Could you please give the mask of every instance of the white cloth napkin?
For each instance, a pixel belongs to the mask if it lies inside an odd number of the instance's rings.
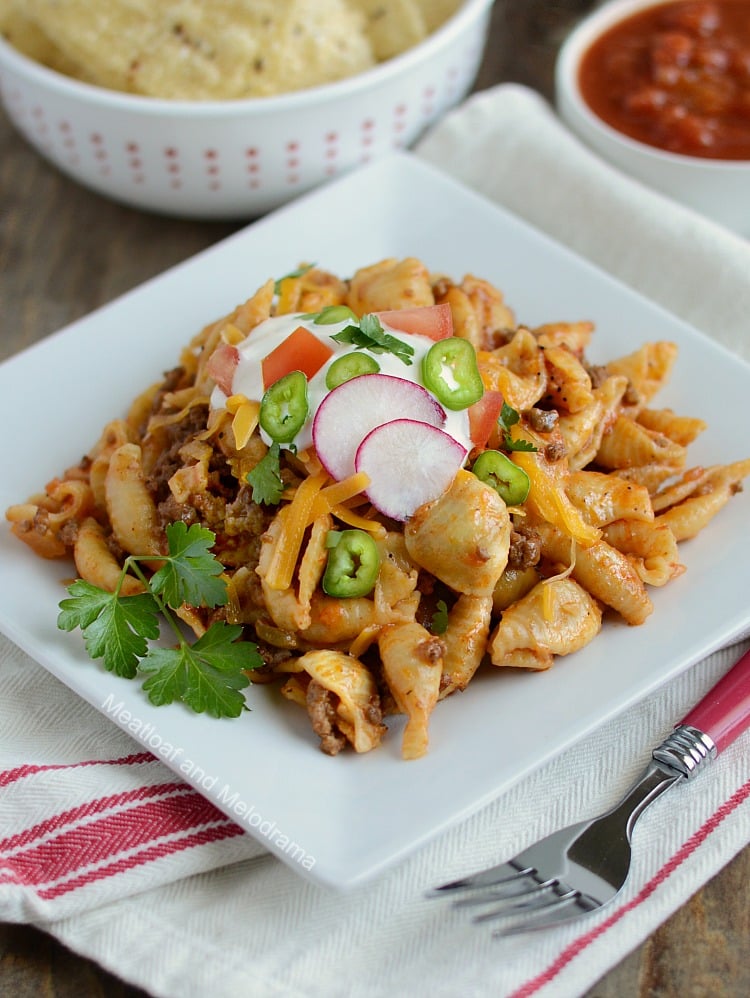
[[[750,841],[750,732],[738,739],[698,781],[678,787],[651,807],[636,827],[632,873],[620,898],[601,912],[554,931],[502,941],[441,902],[422,898],[426,887],[508,858],[547,832],[612,805],[645,763],[650,749],[729,667],[749,643],[721,650],[594,733],[372,884],[342,896],[312,885],[284,866],[114,726],[3,638],[0,643],[0,919],[36,923],[68,946],[156,996],[287,996],[297,998],[376,998],[395,995],[568,996],[582,993],[637,945]],[[592,157],[564,131],[546,104],[524,88],[503,86],[476,96],[437,126],[416,152],[561,240],[749,358],[750,245],[625,179]]]

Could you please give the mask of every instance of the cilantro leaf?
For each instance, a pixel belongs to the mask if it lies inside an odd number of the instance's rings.
[[[175,649],[152,647],[142,661],[138,670],[149,675],[142,686],[153,704],[159,706],[180,700],[199,713],[207,713],[215,717],[238,717],[245,707],[244,695],[240,691],[250,684],[244,670],[256,668],[264,664],[254,644],[236,641],[242,634],[242,626],[215,622],[193,646],[184,643]]]
[[[518,423],[520,419],[520,415],[519,412],[503,401],[501,412],[498,421],[503,429],[507,430],[512,426]]]
[[[505,450],[509,451],[526,452],[534,452],[538,451],[538,447],[531,442],[525,439],[513,440],[510,434],[510,428],[515,425],[520,421],[520,413],[503,401],[501,412],[498,418],[498,424],[503,434]]]
[[[443,600],[439,600],[436,605],[436,610],[433,614],[431,620],[431,630],[433,634],[440,635],[444,634],[447,629],[449,621],[447,603]]]
[[[270,505],[277,505],[280,501],[285,488],[280,473],[280,445],[274,441],[265,455],[252,471],[247,474],[247,481],[253,487],[252,498],[255,503]]]
[[[107,670],[125,678],[133,678],[136,674],[139,659],[147,652],[147,640],[159,636],[158,606],[150,592],[121,598],[80,579],[67,588],[72,598],[61,600],[57,626],[66,631],[81,627],[87,652],[92,659],[102,659]]]
[[[505,435],[504,446],[507,451],[524,452],[538,452],[538,447],[530,441],[525,439],[513,440],[508,433]]]
[[[185,603],[195,606],[215,607],[227,603],[226,585],[220,577],[224,568],[210,550],[216,537],[210,530],[193,523],[189,528],[180,520],[166,526],[169,555],[162,566],[152,577],[150,585],[153,592],[162,595],[169,606],[176,608]]]
[[[390,334],[384,330],[377,315],[370,313],[361,317],[358,324],[349,325],[339,332],[330,337],[337,342],[349,344],[358,349],[366,349],[374,354],[392,353],[406,365],[410,366],[413,362],[414,348]]]

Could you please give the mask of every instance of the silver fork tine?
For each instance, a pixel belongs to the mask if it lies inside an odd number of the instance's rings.
[[[544,908],[538,908],[527,913],[519,912],[507,914],[507,923],[495,929],[492,936],[505,937],[559,926],[598,909],[602,906],[576,891],[571,890]]]
[[[749,651],[653,752],[647,768],[614,807],[595,818],[578,822],[544,837],[506,863],[442,885],[429,891],[427,897],[451,896],[455,891],[476,890],[476,897],[464,903],[472,905],[494,904],[492,908],[473,919],[480,922],[505,918],[505,924],[497,934],[507,935],[555,926],[608,904],[619,894],[627,880],[630,866],[632,828],[645,809],[676,783],[692,778],[719,753],[718,734],[728,743],[750,727],[750,708],[737,712],[737,703],[750,687],[750,655]],[[479,888],[496,887],[479,896]],[[700,728],[705,721],[707,733]]]
[[[519,899],[514,903],[501,903],[491,910],[475,916],[472,921],[482,923],[505,917],[527,917],[531,918],[544,917],[544,913],[558,908],[575,900],[580,896],[580,892],[565,885],[544,884],[544,890]]]
[[[501,889],[494,888],[480,891],[467,897],[462,897],[452,902],[452,907],[457,908],[477,907],[489,904],[497,905],[501,910],[511,907],[526,907],[534,903],[535,899],[549,892],[556,884],[557,880],[549,880],[542,882],[536,882],[531,886],[520,885],[521,889],[510,893],[504,889],[507,885],[502,885]]]
[[[515,881],[536,872],[532,867],[525,867],[512,860],[472,875],[443,884],[426,892],[426,897],[443,897],[451,893],[469,889],[494,886],[507,882]]]

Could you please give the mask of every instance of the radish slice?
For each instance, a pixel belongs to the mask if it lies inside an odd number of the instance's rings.
[[[385,515],[399,521],[407,520],[421,505],[437,498],[447,490],[467,457],[468,451],[451,436],[436,426],[410,419],[397,419],[380,426],[370,432],[358,449],[355,462],[356,472],[366,472],[371,481],[366,493],[374,506]]]
[[[435,427],[443,426],[446,418],[445,412],[436,401],[425,389],[413,382],[393,376],[380,374],[366,374],[352,379],[334,388],[319,405],[312,427],[313,442],[319,458],[326,470],[339,481],[355,473],[355,456],[362,441],[372,430],[397,416],[419,421]]]

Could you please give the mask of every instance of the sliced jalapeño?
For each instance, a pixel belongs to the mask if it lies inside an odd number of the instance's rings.
[[[380,565],[380,556],[376,543],[370,534],[358,529],[347,529],[340,533],[330,532],[329,536],[333,545],[329,547],[327,564],[322,581],[322,588],[327,595],[340,598],[359,597],[368,595],[375,585]]]
[[[463,410],[481,399],[484,393],[484,387],[478,367],[474,348],[469,341],[459,337],[449,337],[436,342],[425,355],[422,362],[422,376],[425,387],[434,394],[442,405],[451,410]]]
[[[379,373],[380,366],[373,356],[365,353],[351,352],[336,359],[329,367],[325,379],[326,387],[331,390],[343,383],[361,375]]]
[[[307,379],[302,371],[292,371],[271,385],[265,392],[261,401],[259,420],[261,428],[277,443],[290,443],[306,422],[309,412],[307,385]]]
[[[527,473],[504,454],[496,450],[486,450],[479,455],[472,468],[472,472],[482,481],[494,489],[508,506],[516,506],[524,502],[528,495],[530,487],[530,481]]]

